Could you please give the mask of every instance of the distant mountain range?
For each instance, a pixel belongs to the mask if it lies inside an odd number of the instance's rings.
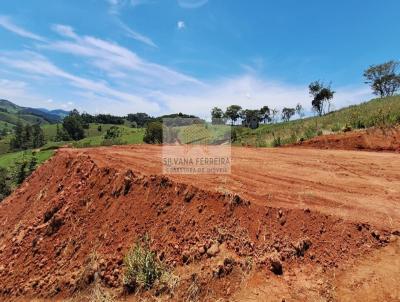
[[[19,106],[12,102],[8,100],[0,99],[0,121],[3,124],[11,124],[11,126],[16,125],[18,121],[27,124],[52,124],[60,122],[69,112],[64,110],[59,109],[55,110],[50,110],[43,108],[35,108],[25,107]]]

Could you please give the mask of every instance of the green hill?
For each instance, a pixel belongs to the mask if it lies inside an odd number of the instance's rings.
[[[19,106],[7,100],[0,99],[0,123],[0,130],[2,130],[5,125],[4,123],[7,123],[7,126],[11,129],[16,125],[18,121],[19,121],[25,124],[36,124],[38,123],[42,125],[49,124],[53,124],[58,122],[61,120],[61,116],[59,114],[55,114],[50,111],[45,110]]]
[[[232,130],[234,138],[234,144],[264,147],[269,146],[274,146],[295,143],[301,140],[305,140],[319,135],[342,131],[343,130],[359,129],[377,126],[388,126],[400,123],[400,95],[391,97],[375,99],[361,104],[348,107],[332,112],[324,116],[318,117],[314,117],[273,124],[262,125],[258,128],[253,130],[239,126],[235,126]]]
[[[88,129],[85,129],[85,138],[81,140],[74,142],[67,142],[57,143],[53,142],[56,134],[57,125],[46,125],[42,126],[43,132],[44,130],[45,140],[49,142],[44,146],[47,147],[62,144],[71,144],[75,147],[90,147],[99,146],[108,142],[104,142],[104,136],[107,131],[112,127],[116,127],[120,130],[121,136],[113,142],[116,144],[127,144],[142,143],[144,134],[144,128],[132,128],[125,125],[104,124],[90,123]]]

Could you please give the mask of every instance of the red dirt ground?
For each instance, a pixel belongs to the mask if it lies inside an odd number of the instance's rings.
[[[387,128],[370,128],[365,130],[353,131],[339,134],[323,135],[297,144],[297,146],[309,147],[323,149],[359,150],[376,151],[389,151],[400,152],[400,126]]]
[[[41,298],[53,301],[71,297],[79,301],[86,301],[85,291],[96,283],[118,295],[119,299],[137,301],[143,297],[152,302],[150,292],[137,296],[121,297],[123,256],[136,239],[148,234],[151,239],[151,247],[180,278],[180,284],[173,293],[161,295],[160,300],[189,301],[188,293],[195,279],[199,290],[196,299],[202,301],[280,301],[285,298],[289,301],[317,300],[322,301],[365,301],[363,294],[353,295],[359,285],[366,286],[377,275],[386,286],[375,285],[374,292],[378,299],[386,296],[386,301],[399,301],[398,284],[400,266],[392,266],[398,258],[397,236],[400,225],[400,156],[392,153],[315,150],[300,148],[264,149],[232,148],[232,175],[161,175],[161,146],[138,145],[90,149],[62,149],[51,159],[34,172],[18,190],[0,204],[0,300],[15,300],[26,301]],[[274,256],[283,266],[283,275],[276,275],[268,269]],[[212,246],[219,246],[219,253],[207,255]],[[338,274],[347,281],[345,285],[335,278]],[[354,270],[359,272],[354,276],[345,274]],[[365,272],[365,267],[372,269],[372,275]],[[96,266],[91,260],[97,258]]]

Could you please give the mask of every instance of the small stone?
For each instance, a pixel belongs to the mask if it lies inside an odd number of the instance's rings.
[[[198,253],[201,255],[203,255],[206,251],[204,247],[205,246],[202,246],[198,248]]]
[[[218,254],[220,250],[219,245],[218,243],[215,243],[211,245],[209,249],[207,249],[207,255],[210,257],[212,257]]]
[[[373,237],[377,240],[381,239],[380,238],[380,234],[379,231],[375,230],[374,229],[371,233]]]

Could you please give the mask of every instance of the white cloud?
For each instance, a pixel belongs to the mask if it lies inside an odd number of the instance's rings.
[[[8,16],[0,15],[0,26],[20,36],[31,39],[39,41],[43,41],[42,42],[46,40],[45,38],[26,30],[14,24]]]
[[[119,21],[119,24],[124,31],[126,32],[127,36],[132,38],[143,43],[156,48],[158,47],[150,38],[139,33],[135,31],[130,28],[125,24],[123,22]]]
[[[177,28],[180,30],[184,29],[186,26],[185,22],[183,21],[178,21],[177,24]]]
[[[54,24],[52,27],[53,30],[59,34],[66,37],[71,38],[77,38],[77,36],[74,31],[74,29],[70,26],[59,24]]]
[[[137,95],[111,88],[105,81],[95,81],[74,75],[59,68],[46,59],[46,58],[39,54],[31,52],[21,52],[19,53],[14,53],[9,56],[0,56],[0,62],[14,68],[26,72],[46,76],[52,79],[56,77],[67,81],[71,85],[82,90],[91,92],[95,95],[103,96],[109,98],[109,101],[116,101],[120,103],[128,103],[135,106],[138,108],[152,112],[157,112],[159,109],[156,103],[147,101],[142,97]]]
[[[179,6],[183,8],[194,9],[194,8],[198,8],[205,5],[208,1],[209,0],[177,0]]]
[[[80,58],[85,57],[89,58],[92,65],[112,75],[118,75],[118,77],[128,76],[135,79],[140,77],[141,82],[145,81],[149,84],[158,85],[162,84],[175,85],[187,82],[199,83],[201,82],[194,78],[176,71],[170,68],[155,63],[149,62],[141,58],[134,52],[113,42],[106,41],[95,37],[87,36],[80,36],[76,35],[72,41],[66,40],[51,42],[41,47],[48,49],[78,56]],[[133,71],[138,74],[132,74]]]

